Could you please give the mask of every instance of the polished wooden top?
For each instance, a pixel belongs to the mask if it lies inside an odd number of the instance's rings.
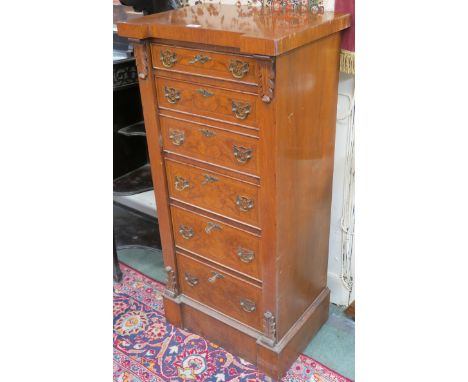
[[[155,38],[229,47],[243,53],[276,56],[351,26],[351,16],[347,14],[339,14],[331,12],[317,13],[301,9],[281,9],[277,10],[267,7],[240,6],[223,4],[202,4],[137,18],[118,24],[118,33],[122,36],[138,39]]]

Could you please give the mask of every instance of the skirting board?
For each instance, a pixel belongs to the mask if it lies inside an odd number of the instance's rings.
[[[344,306],[348,306],[350,302],[349,299],[349,292],[344,286],[339,276],[339,275],[332,273],[328,272],[327,279],[327,285],[331,292],[331,296],[330,299],[331,303]]]

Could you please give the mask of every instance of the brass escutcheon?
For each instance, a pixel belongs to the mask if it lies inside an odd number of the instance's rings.
[[[211,137],[215,135],[215,134],[216,133],[211,130],[205,128],[201,128],[203,129],[200,129],[200,131],[204,137]]]
[[[203,64],[212,59],[209,56],[197,55],[188,63],[192,64],[199,63]]]
[[[244,164],[248,162],[252,157],[252,149],[246,148],[242,146],[233,145],[233,152],[234,156],[237,160],[239,163]]]
[[[205,232],[208,234],[212,234],[210,233],[214,230],[220,230],[222,229],[220,225],[217,224],[212,222],[208,222],[206,227],[205,228]]]
[[[181,97],[180,96],[180,91],[179,91],[174,88],[170,88],[166,86],[164,88],[165,92],[165,96],[168,102],[172,104],[175,104],[180,101]]]
[[[205,97],[209,97],[214,95],[214,93],[210,92],[205,89],[201,88],[197,89],[197,92],[201,94],[201,95]]]
[[[177,61],[177,56],[175,52],[172,52],[168,50],[163,51],[162,49],[160,52],[160,59],[164,67],[169,68],[173,66]]]
[[[229,66],[229,70],[234,78],[239,79],[241,79],[248,73],[249,69],[249,63],[238,60],[231,60]]]
[[[232,100],[232,112],[235,114],[236,118],[243,120],[247,118],[248,114],[251,112],[251,108],[250,104]]]
[[[169,138],[174,145],[179,146],[183,144],[184,143],[185,135],[184,131],[173,129],[170,128],[169,131]]]
[[[212,276],[207,280],[211,283],[214,283],[217,279],[221,279],[225,277],[221,274],[217,272],[213,271],[212,272]]]
[[[203,182],[200,184],[204,185],[209,183],[213,183],[218,181],[219,179],[215,177],[208,174],[203,174],[204,178]]]

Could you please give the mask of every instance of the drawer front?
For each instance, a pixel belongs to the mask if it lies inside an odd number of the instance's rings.
[[[174,236],[177,247],[188,250],[235,270],[260,280],[259,237],[222,223],[219,221],[212,219],[172,206],[171,211],[173,226]]]
[[[156,82],[157,86],[158,100],[159,107],[163,107],[174,110],[222,120],[243,125],[257,127],[256,104],[258,97],[254,95],[227,90],[209,86],[162,78],[157,78]]]
[[[259,175],[258,150],[258,139],[252,138],[234,133],[228,132],[203,125],[199,125],[184,121],[160,116],[160,124],[162,132],[163,142],[163,149],[176,153],[190,157],[255,175]]]
[[[224,176],[220,174],[193,166],[183,164],[166,159],[167,178],[170,197],[196,206],[237,220],[258,227],[259,223],[258,204],[258,186],[238,180]]]
[[[257,85],[256,70],[256,61],[251,58],[229,54],[175,47],[166,45],[152,44],[151,50],[153,66],[158,69],[172,70],[189,74],[203,75],[222,79],[226,79],[244,83]]]
[[[216,268],[183,255],[177,253],[177,258],[179,274],[179,283],[182,293],[216,310],[242,322],[258,330],[262,330],[261,321],[261,313],[263,310],[261,304],[261,288],[234,277]]]

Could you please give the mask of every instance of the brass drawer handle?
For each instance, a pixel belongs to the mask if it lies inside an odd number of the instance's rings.
[[[183,238],[187,240],[191,239],[194,235],[193,229],[191,227],[183,225],[180,225],[179,228],[179,232]]]
[[[164,67],[169,68],[171,68],[177,61],[177,56],[175,52],[172,52],[168,50],[163,51],[162,49],[160,52],[160,59]]]
[[[251,199],[250,198],[238,195],[237,194],[236,200],[236,204],[241,211],[246,212],[253,208],[254,206],[254,201]]]
[[[202,96],[207,97],[214,96],[214,93],[210,92],[205,89],[201,88],[200,88],[196,90],[198,91],[197,92],[201,94]]]
[[[239,163],[244,164],[248,162],[252,157],[252,149],[246,148],[242,146],[233,145],[233,152],[234,156],[237,160]]]
[[[222,230],[221,226],[215,223],[209,222],[208,221],[206,228],[205,226],[205,232],[208,234],[212,234],[210,233],[214,230]]]
[[[214,132],[211,130],[205,128],[201,128],[203,129],[200,129],[200,131],[204,137],[210,137],[215,136],[215,132]]]
[[[243,310],[249,313],[253,312],[256,310],[256,306],[255,302],[251,301],[247,299],[241,299],[240,302],[240,304]]]
[[[174,129],[169,129],[169,138],[174,145],[179,146],[183,144],[184,142],[185,136],[185,132],[183,131],[178,130]]]
[[[241,79],[248,73],[249,69],[249,63],[238,60],[231,60],[229,66],[229,70],[234,78],[239,79]]]
[[[250,104],[236,101],[232,100],[232,111],[235,115],[235,117],[242,120],[246,119],[248,115],[251,111],[251,107]]]
[[[204,185],[209,183],[213,183],[219,181],[219,179],[213,176],[207,174],[203,174],[204,178],[205,178],[201,184]]]
[[[221,279],[225,277],[221,274],[217,272],[212,271],[212,275],[208,280],[210,283],[214,283],[217,279]]]
[[[165,96],[168,102],[172,104],[175,104],[180,101],[181,97],[180,95],[180,91],[179,91],[174,88],[170,88],[166,86],[165,87]]]
[[[184,277],[187,283],[192,287],[196,286],[199,283],[199,279],[191,274],[187,272],[185,272],[185,277]]]
[[[190,182],[184,178],[180,176],[175,176],[175,180],[174,185],[175,183],[175,189],[178,191],[182,191],[190,186]]]
[[[200,55],[196,55],[191,61],[188,62],[191,64],[199,63],[203,64],[212,59],[208,56],[204,56],[199,54]]]
[[[245,263],[249,263],[252,262],[255,257],[254,252],[250,250],[239,247],[237,253],[237,254],[241,261]]]

